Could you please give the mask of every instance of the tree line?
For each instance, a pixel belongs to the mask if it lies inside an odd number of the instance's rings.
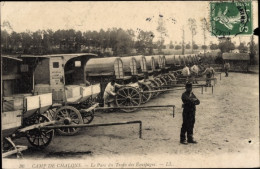
[[[155,44],[153,44],[154,35],[153,32],[140,30],[137,32],[131,29],[125,30],[118,28],[112,28],[112,29],[96,31],[85,31],[87,32],[76,31],[72,29],[66,30],[61,30],[53,31],[49,29],[47,30],[40,30],[33,32],[29,31],[18,33],[13,30],[10,34],[5,30],[1,30],[1,45],[2,53],[13,54],[21,53],[24,54],[49,54],[66,53],[87,52],[98,53],[96,54],[107,56],[111,55],[111,51],[113,51],[113,55],[118,56],[118,55],[131,54],[135,50],[141,54],[152,54],[152,49],[159,47]]]

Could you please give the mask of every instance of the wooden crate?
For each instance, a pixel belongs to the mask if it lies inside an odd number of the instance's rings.
[[[19,110],[23,110],[23,97],[18,97],[16,98],[11,97],[3,99],[6,100],[3,103],[3,112],[12,111]]]
[[[66,91],[65,89],[67,99],[68,98],[72,98],[77,97],[81,95],[81,89],[80,91],[81,87],[80,86],[74,85],[68,85],[70,86],[66,86]]]
[[[6,130],[8,129],[20,127],[22,122],[22,116],[21,118],[22,112],[22,110],[18,110],[14,111],[2,112],[2,130]],[[17,117],[18,116],[20,117]]]

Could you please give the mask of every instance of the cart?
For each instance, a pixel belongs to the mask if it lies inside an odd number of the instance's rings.
[[[33,64],[34,71],[33,72],[34,85],[33,90],[33,94],[36,95],[48,93],[52,93],[52,100],[53,102],[52,109],[46,112],[47,116],[54,120],[61,121],[66,125],[73,124],[80,124],[84,123],[87,124],[91,123],[94,117],[94,109],[99,105],[95,103],[97,99],[100,95],[100,84],[91,85],[86,79],[86,75],[85,71],[86,63],[90,58],[97,57],[97,55],[89,53],[82,53],[78,54],[60,54],[52,55],[30,56],[26,55],[20,56],[30,64]],[[58,133],[65,135],[73,135],[78,132],[81,128],[57,128]]]
[[[30,144],[38,148],[44,148],[49,145],[52,140],[54,135],[54,129],[39,130],[38,127],[43,126],[54,124],[55,123],[43,114],[47,111],[52,108],[52,93],[42,94],[33,96],[23,95],[24,94],[15,95],[11,97],[4,97],[3,104],[9,104],[13,110],[9,111],[4,111],[1,113],[2,121],[2,125],[3,147],[2,152],[3,157],[13,154],[17,153],[18,156],[21,156],[21,151],[26,150],[27,146],[16,146],[12,140],[18,138],[22,137],[26,137]]]

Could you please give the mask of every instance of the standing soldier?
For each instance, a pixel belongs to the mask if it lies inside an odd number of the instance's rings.
[[[185,64],[184,68],[183,68],[181,73],[182,77],[186,78],[185,82],[186,81],[187,82],[188,81],[191,74],[190,75],[190,71],[189,67]]]
[[[182,70],[182,75],[186,77],[190,76],[190,72],[189,67],[185,64],[184,68]]]
[[[196,78],[198,75],[199,71],[199,67],[195,64],[189,69],[191,70],[191,74],[193,83],[198,83],[196,79]]]
[[[206,79],[207,77],[206,84],[208,87],[211,87],[211,81],[212,80],[208,79],[213,77],[215,73],[214,68],[211,67],[209,63],[208,66],[204,72],[203,71],[202,75],[206,74]]]
[[[226,73],[225,77],[228,77],[228,72],[230,68],[230,64],[226,61],[225,61],[224,65],[225,75]]]
[[[195,118],[196,106],[200,104],[200,102],[193,93],[192,90],[192,83],[186,83],[186,90],[182,95],[182,99],[183,103],[182,108],[183,106],[183,115],[182,113],[183,118],[183,122],[180,135],[180,143],[183,144],[187,144],[186,135],[187,132],[188,143],[197,143],[193,138],[193,130],[195,122]]]

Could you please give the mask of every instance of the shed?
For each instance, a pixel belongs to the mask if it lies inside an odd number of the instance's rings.
[[[230,63],[230,70],[233,71],[246,71],[247,73],[249,65],[250,61],[250,57],[248,53],[223,53],[223,56],[222,56],[224,60]]]

